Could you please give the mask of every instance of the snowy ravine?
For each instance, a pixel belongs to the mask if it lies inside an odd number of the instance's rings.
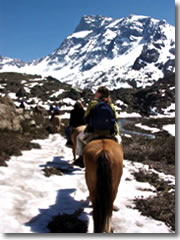
[[[71,213],[80,208],[84,208],[84,212],[82,216],[88,218],[89,222],[88,232],[93,232],[91,212],[92,208],[88,204],[86,200],[88,193],[84,177],[84,169],[74,166],[72,173],[66,173],[62,176],[53,175],[49,177],[44,176],[43,168],[50,166],[57,166],[66,168],[72,160],[72,152],[70,148],[65,147],[66,139],[57,133],[44,140],[38,140],[32,141],[41,144],[41,149],[33,149],[30,151],[23,151],[22,156],[12,157],[8,162],[8,167],[0,167],[0,203],[1,207],[0,216],[1,221],[0,228],[0,233],[48,233],[47,225],[51,221],[52,217],[61,213]],[[144,168],[148,169],[148,166],[126,160],[124,160],[124,170],[115,204],[121,209],[117,212],[113,212],[112,224],[115,233],[171,233],[171,230],[162,222],[154,220],[148,217],[142,216],[139,211],[133,208],[133,199],[142,196],[147,197],[154,194],[151,190],[155,189],[147,183],[141,183],[136,181],[132,173],[140,168]],[[175,178],[169,175],[159,174],[159,176],[174,184]],[[143,191],[144,188],[149,189],[149,191]]]

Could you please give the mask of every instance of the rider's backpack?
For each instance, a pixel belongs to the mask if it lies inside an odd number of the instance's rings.
[[[60,109],[58,107],[54,107],[54,115],[59,115],[60,113]]]
[[[90,116],[90,121],[89,123],[90,127],[94,129],[95,130],[110,130],[110,132],[113,132],[114,130],[115,118],[115,114],[111,107],[108,103],[101,101],[103,102],[99,102],[92,111],[93,111],[91,117]]]

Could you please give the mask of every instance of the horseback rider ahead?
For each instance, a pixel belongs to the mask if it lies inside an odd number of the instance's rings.
[[[66,146],[70,146],[72,147],[71,135],[72,135],[73,130],[77,127],[85,124],[84,118],[84,114],[85,112],[84,107],[81,101],[77,101],[74,105],[74,107],[72,111],[71,109],[70,116],[69,125],[66,129],[65,127],[65,132],[67,140]]]
[[[76,153],[80,156],[82,156],[83,152],[84,145],[88,143],[90,141],[94,139],[104,138],[108,138],[113,139],[119,143],[121,143],[121,139],[119,125],[118,127],[117,119],[118,119],[114,104],[112,102],[109,91],[107,88],[102,86],[98,88],[93,99],[88,106],[84,116],[85,117],[85,121],[87,125],[86,129],[77,136],[77,140]]]

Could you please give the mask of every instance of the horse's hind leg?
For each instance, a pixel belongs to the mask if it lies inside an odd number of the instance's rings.
[[[74,131],[71,135],[72,146],[72,150],[74,161],[76,160],[76,137],[75,133],[76,135],[75,129]]]
[[[105,231],[107,233],[112,233],[113,231],[112,227],[111,226],[111,217],[108,217],[106,222]]]
[[[74,161],[76,160],[76,147],[73,143],[72,151],[73,149],[73,153]]]

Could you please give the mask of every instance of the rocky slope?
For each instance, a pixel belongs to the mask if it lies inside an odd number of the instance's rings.
[[[8,94],[13,95],[14,100],[17,106],[20,104],[18,99],[24,98],[25,102],[29,107],[39,105],[46,106],[57,103],[60,107],[72,105],[70,104],[68,99],[75,101],[81,99],[85,105],[88,104],[89,100],[92,99],[93,93],[92,89],[84,88],[86,89],[74,88],[70,84],[63,83],[56,79],[51,77],[44,78],[39,75],[32,75],[13,73],[0,73],[0,82],[1,86],[0,91],[0,95],[4,96]],[[167,115],[173,111],[175,112],[175,76],[173,73],[172,75],[157,81],[151,86],[144,88],[131,88],[133,89],[125,88],[115,89],[111,91],[111,94],[113,101],[119,109],[118,111],[123,112],[125,111],[130,113],[135,112],[140,114],[144,116],[149,116],[158,114],[163,114]]]
[[[12,156],[20,155],[22,150],[26,150],[39,147],[39,145],[32,143],[31,140],[34,139],[46,138],[48,135],[48,126],[49,122],[47,118],[41,114],[30,114],[30,110],[25,110],[24,112],[20,113],[11,100],[6,97],[0,97],[0,106],[6,108],[7,110],[4,114],[7,118],[7,122],[12,122],[12,119],[16,118],[18,119],[21,114],[21,119],[18,126],[21,126],[19,130],[11,128],[11,130],[4,129],[4,126],[0,125],[0,166],[7,166],[7,160]],[[124,154],[125,159],[130,159],[133,161],[148,164],[151,168],[167,174],[175,175],[175,138],[166,132],[164,131],[160,131],[154,135],[157,137],[154,139],[145,138],[141,136],[134,136],[130,138],[122,134]],[[146,199],[141,197],[134,200],[134,208],[137,208],[143,215],[151,217],[158,220],[163,221],[175,232],[175,186],[171,186],[166,182],[159,178],[157,174],[153,174],[146,171],[140,171],[135,173],[136,180],[140,182],[148,182],[156,188],[157,196]],[[140,122],[145,125],[151,127],[156,127],[162,129],[164,124],[174,124],[175,119],[171,118],[160,119],[142,118],[138,118],[134,119],[130,119],[129,123],[124,126],[127,129],[136,130],[135,124]],[[59,232],[60,228],[62,232],[71,231],[65,227],[67,223],[70,228],[72,228],[77,220],[72,215],[68,215],[66,219],[63,214],[63,216],[59,216],[53,220],[49,226],[51,232]],[[47,177],[55,174],[60,175],[60,169],[55,167],[51,167],[44,170]],[[80,223],[74,231],[80,232],[84,231]],[[60,227],[57,223],[62,220],[58,217],[63,217],[63,223],[66,223]],[[66,127],[69,121],[66,118],[65,125]],[[64,127],[61,132],[64,136]],[[31,124],[33,120],[35,122]],[[24,119],[26,115],[26,120]]]
[[[68,112],[75,101],[81,99],[87,104],[93,95],[92,90],[74,88],[70,85],[63,83],[56,79],[51,77],[44,78],[38,75],[32,75],[13,73],[0,73],[0,82],[1,86],[0,91],[0,112],[0,166],[7,166],[7,160],[13,155],[20,155],[22,150],[40,147],[30,141],[34,138],[46,138],[52,130],[45,106],[51,103],[57,103],[61,108],[61,113]],[[123,89],[115,89],[111,91],[112,98],[121,114],[125,111],[130,113],[135,112],[141,114],[142,117],[136,118],[129,118],[127,122],[124,126],[125,129],[135,131],[142,131],[135,125],[140,123],[151,128],[159,128],[158,132],[154,134],[155,138],[151,139],[143,137],[140,135],[133,135],[131,138],[122,133],[124,157],[133,161],[148,164],[152,168],[167,174],[175,175],[175,138],[163,130],[163,126],[169,124],[175,124],[175,118],[169,117],[173,112],[175,117],[175,109],[168,108],[175,104],[175,75],[170,76],[159,80],[151,86],[145,88]],[[140,198],[135,200],[136,207],[145,215],[151,216],[156,219],[166,222],[167,225],[171,226],[172,230],[175,230],[175,191],[169,191],[168,184],[162,181],[157,176],[141,171],[134,176],[141,182],[149,182],[154,185],[158,192],[157,196],[153,198],[147,199]],[[48,169],[48,176],[59,173],[58,169]],[[21,98],[25,99],[25,110],[19,108]],[[64,128],[68,123],[68,118],[63,120],[64,126],[60,131],[64,136]],[[44,114],[35,111],[37,106],[41,106],[44,111]],[[153,118],[157,113],[161,114],[161,118]],[[143,130],[147,134],[151,132]],[[57,231],[53,228],[53,232]]]

